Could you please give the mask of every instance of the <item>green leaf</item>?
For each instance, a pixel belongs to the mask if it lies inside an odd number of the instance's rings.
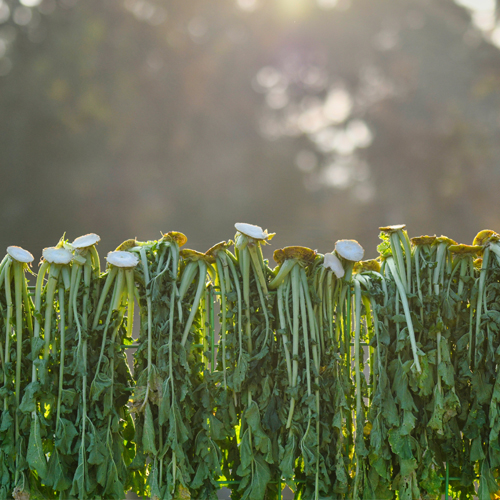
[[[75,473],[70,494],[78,498],[85,498],[86,494],[85,489],[85,471],[83,458],[80,452],[78,466]]]
[[[155,432],[153,418],[149,402],[146,405],[144,421],[144,426],[142,442],[144,451],[145,453],[149,453],[156,457],[157,454],[157,450],[155,442]]]
[[[27,455],[26,458],[31,469],[37,471],[39,476],[43,479],[47,476],[47,460],[43,450],[40,428],[39,416],[35,412],[31,425],[30,432]]]
[[[32,382],[26,386],[23,397],[20,404],[19,409],[22,413],[31,413],[35,412],[36,408],[36,399],[35,394],[40,390],[40,384],[37,382]]]
[[[56,450],[51,453],[48,466],[48,474],[46,480],[45,479],[47,485],[52,487],[56,491],[62,492],[68,489],[72,486],[72,482],[68,476],[65,466],[61,459],[59,452]]]
[[[2,411],[2,416],[0,428],[0,432],[4,432],[8,431],[11,427],[14,421],[14,420],[11,416],[9,411]]]
[[[74,439],[78,434],[78,432],[74,426],[73,423],[66,419],[60,418],[57,426],[55,438],[55,446],[64,454],[69,456],[72,452],[72,444]]]
[[[245,489],[242,500],[261,500],[265,497],[267,485],[271,479],[271,473],[268,465],[260,455],[254,458],[254,471],[251,478],[250,484]]]

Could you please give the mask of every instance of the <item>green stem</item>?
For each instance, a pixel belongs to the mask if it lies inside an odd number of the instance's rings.
[[[300,277],[298,264],[291,269],[291,283],[293,307],[292,337],[293,341],[292,360],[292,387],[295,388],[297,384],[298,370],[299,340],[299,325],[300,303]],[[295,398],[292,397],[286,427],[288,429],[290,428],[293,416],[295,404]]]
[[[416,272],[417,288],[417,292],[420,302],[420,317],[422,325],[424,324],[423,300],[423,296],[421,287],[420,272],[420,246],[417,246],[414,253],[415,268]]]
[[[76,292],[76,286],[77,273],[79,266],[74,264],[72,267],[70,283],[69,303],[72,307],[73,301],[73,297]],[[73,324],[73,309],[74,308],[70,307],[68,313],[68,325],[70,328]]]
[[[252,263],[259,282],[265,296],[269,295],[268,294],[267,286],[266,281],[261,263],[261,259],[259,259],[258,252],[261,252],[260,246],[259,242],[254,244],[248,245],[248,248]]]
[[[288,381],[289,386],[292,386],[292,374],[290,354],[288,347],[288,336],[286,332],[286,322],[284,313],[283,294],[283,290],[284,284],[282,283],[277,290],[277,302],[280,325],[280,329],[282,330],[282,336],[285,354],[286,364],[287,365]]]
[[[65,350],[65,311],[64,288],[59,286],[59,305],[60,317],[59,321],[60,333],[60,357],[59,380],[58,394],[56,418],[56,428],[60,420],[60,415],[62,396],[63,386],[64,372]]]
[[[255,280],[256,285],[260,300],[262,313],[264,314],[266,332],[264,341],[261,348],[263,348],[267,345],[270,331],[272,332],[270,325],[267,307],[263,294],[260,284],[259,280]],[[254,268],[253,263],[251,268]]]
[[[133,332],[134,316],[134,293],[135,289],[134,278],[134,273],[133,269],[125,269],[125,275],[126,279],[128,296],[127,307],[127,337],[131,340]]]
[[[15,389],[16,404],[15,417],[15,443],[17,449],[17,444],[20,437],[18,408],[20,404],[21,380],[22,350],[23,317],[22,302],[22,282],[24,278],[23,268],[23,264],[14,260],[13,264],[15,288],[16,328],[17,351]],[[16,468],[15,481],[17,485],[19,470],[19,453],[16,453]]]
[[[237,310],[238,312],[238,365],[240,365],[243,352],[242,333],[243,333],[242,326],[242,295],[240,287],[238,274],[235,266],[232,260],[229,258],[227,261],[233,277],[233,280],[237,294],[238,306]]]
[[[483,258],[480,273],[478,291],[476,313],[475,345],[477,346],[477,343],[480,330],[483,304],[483,296],[485,284],[487,270],[489,259],[490,248],[486,247],[483,252]]]
[[[186,343],[188,335],[198,309],[203,291],[206,284],[206,273],[207,271],[205,262],[199,259],[198,264],[199,271],[198,284],[196,293],[191,309],[190,314],[186,322],[182,337],[181,344],[184,347]]]
[[[269,284],[269,289],[273,290],[277,288],[281,284],[297,262],[295,259],[287,259],[282,263],[276,276]]]
[[[107,334],[113,311],[115,310],[113,306],[117,301],[117,297],[121,298],[123,283],[123,270],[119,269],[120,273],[119,273],[114,287],[105,322],[104,328],[102,335],[101,349],[92,384],[93,386],[99,373],[104,353],[106,342]],[[102,292],[101,299],[103,298],[103,295],[109,291],[108,280],[111,284],[112,279],[109,279],[109,274]],[[100,318],[96,316],[94,319],[94,330]],[[113,267],[112,269],[118,270],[117,268]],[[118,300],[118,306],[120,303]]]
[[[39,338],[40,332],[40,323],[39,318],[41,315],[41,302],[43,283],[44,278],[50,266],[48,262],[44,261],[41,266],[37,277],[35,293],[35,301],[34,308],[35,312],[34,317],[34,325],[33,338]],[[37,371],[36,364],[33,362],[32,365],[32,382],[34,383],[37,379]],[[33,360],[34,362],[34,344],[33,342],[32,353]]]
[[[391,244],[391,248],[393,256],[405,293],[409,291],[407,282],[406,277],[406,273],[405,266],[399,235],[395,232],[390,235]]]
[[[6,313],[5,328],[6,341],[5,342],[5,362],[10,364],[10,340],[11,338],[13,306],[11,292],[11,275],[12,259],[5,266],[4,289],[5,287],[6,303],[7,309]],[[8,412],[8,397],[5,395],[4,402],[4,411]],[[4,367],[4,387],[7,388],[7,371]]]
[[[109,271],[107,275],[105,283],[102,291],[101,292],[98,304],[96,310],[92,327],[92,330],[95,330],[99,322],[101,313],[108,293],[111,286],[118,272],[118,267],[112,266]]]
[[[227,329],[226,321],[227,321],[226,317],[227,313],[226,308],[227,307],[226,300],[226,294],[225,279],[223,267],[220,257],[217,254],[216,261],[217,270],[219,277],[220,294],[221,312],[221,324],[220,335],[222,350],[222,360],[223,382],[223,386],[225,391],[227,388],[226,357],[226,327]]]
[[[441,279],[440,279],[446,253],[447,247],[445,243],[440,243],[438,247],[436,258],[437,263],[433,275],[433,283],[434,293],[436,296],[439,295],[440,289]]]
[[[405,314],[410,340],[414,361],[415,366],[418,373],[422,372],[418,356],[418,352],[417,348],[415,335],[407,298],[404,288],[397,271],[396,267],[394,263],[393,257],[388,257],[386,261],[394,278],[397,287],[401,297],[401,300]]]
[[[407,288],[408,292],[411,292],[411,286],[412,266],[411,251],[410,242],[406,231],[402,230],[398,231],[399,237],[402,243],[403,243],[403,247],[405,252],[406,262],[406,270]]]
[[[44,360],[47,362],[50,352],[51,335],[52,325],[53,306],[55,291],[57,287],[61,265],[56,264],[52,264],[50,268],[47,286],[45,296],[45,312],[44,335],[45,340],[44,355]],[[45,373],[46,375],[49,367],[45,366]]]
[[[361,320],[361,291],[359,281],[354,280],[355,310],[355,328],[354,351],[355,377],[356,387],[356,429],[360,428],[359,420],[361,416],[362,405],[361,394],[361,390],[360,357],[360,342]]]
[[[326,283],[327,297],[326,312],[329,329],[330,343],[335,342],[334,345],[338,353],[338,338],[334,338],[334,334],[333,330],[334,320],[333,309],[334,311],[333,296],[334,292],[333,285],[334,280],[333,276],[333,272],[329,271],[327,274],[327,285]]]

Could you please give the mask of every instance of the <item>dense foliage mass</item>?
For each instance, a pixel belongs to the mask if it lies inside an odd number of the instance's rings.
[[[172,231],[157,241],[128,240],[107,255],[107,270],[101,272],[94,234],[45,249],[34,289],[30,294],[25,273],[34,257],[18,247],[10,247],[0,265],[0,352],[3,406],[0,411],[0,498],[123,498],[129,489],[155,499],[216,498],[221,483],[230,487],[233,500],[279,499],[280,485],[288,484],[298,499],[439,499],[448,483],[457,498],[487,500],[500,497],[500,369],[500,234],[482,230],[471,245],[462,245],[446,237],[424,236],[410,239],[403,226],[381,227],[378,259],[363,262],[363,248],[353,240],[339,240],[333,252],[324,254],[299,246],[275,250],[276,267],[271,269],[260,248],[275,236],[249,224],[237,224],[235,242],[220,242],[205,253],[182,249],[187,237]],[[133,376],[128,368],[125,348],[135,347]],[[134,315],[140,317],[138,339],[133,339]]]

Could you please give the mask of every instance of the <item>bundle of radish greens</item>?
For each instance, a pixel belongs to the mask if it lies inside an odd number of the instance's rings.
[[[409,237],[403,225],[381,227],[377,259],[364,260],[364,249],[355,240],[340,240],[325,254],[297,245],[274,250],[274,266],[262,254],[275,235],[251,224],[236,223],[234,240],[220,242],[204,253],[183,248],[188,238],[174,230],[150,241],[127,240],[107,256],[103,270],[96,247],[101,238],[93,233],[45,249],[36,278],[30,278],[33,256],[21,247],[10,246],[0,264],[0,423],[0,499],[123,499],[128,491],[156,500],[216,499],[221,486],[229,487],[232,500],[279,500],[286,485],[303,500],[435,499],[445,498],[491,500],[500,497],[500,234],[490,230],[481,231],[469,246],[442,236]]]

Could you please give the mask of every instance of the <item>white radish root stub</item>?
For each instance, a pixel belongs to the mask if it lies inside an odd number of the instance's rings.
[[[84,235],[79,237],[75,239],[71,245],[73,248],[77,249],[86,248],[91,246],[94,245],[100,241],[100,237],[97,234],[93,233],[89,233],[91,234]]]
[[[113,252],[109,252],[106,258],[108,263],[117,267],[124,268],[132,268],[136,266],[139,262],[139,258],[135,255],[129,252],[123,251],[115,251]]]
[[[332,253],[328,253],[324,255],[324,259],[323,266],[328,269],[332,270],[338,279],[342,278],[344,276],[345,272],[342,265],[340,261],[336,255]]]
[[[73,254],[64,248],[48,247],[43,250],[42,254],[44,259],[50,263],[59,264],[68,264],[73,259]]]
[[[259,226],[254,225],[246,223],[235,223],[235,227],[237,231],[238,231],[246,236],[250,237],[257,240],[267,240],[270,236],[274,236],[274,233],[268,234],[267,230],[264,230]]]
[[[11,258],[19,262],[26,263],[31,263],[34,259],[33,255],[28,251],[20,247],[16,246],[7,246],[7,252]]]
[[[338,240],[335,245],[335,249],[338,254],[345,259],[350,261],[357,262],[363,259],[364,255],[364,250],[362,246],[355,240]]]

